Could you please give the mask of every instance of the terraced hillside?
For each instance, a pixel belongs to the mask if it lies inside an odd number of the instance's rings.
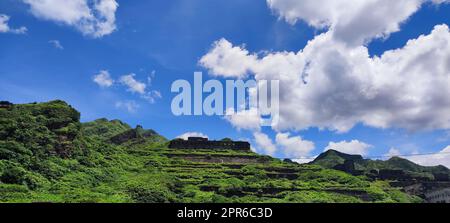
[[[101,119],[87,123],[80,123],[78,112],[62,101],[53,101],[48,103],[17,105],[6,104],[0,108],[0,202],[421,202],[419,198],[410,196],[391,186],[385,181],[371,180],[364,176],[353,176],[344,172],[308,164],[303,165],[259,155],[249,151],[192,149],[188,150],[168,149],[168,140],[154,131],[145,129],[140,126],[133,128],[117,119],[112,121]]]
[[[386,180],[404,181],[406,183],[415,183],[423,181],[433,181],[450,182],[450,170],[444,166],[433,166],[429,167],[421,166],[410,161],[399,157],[393,157],[387,160],[375,160],[365,159],[359,155],[351,155],[332,150],[323,153],[316,158],[312,163],[327,168],[337,169],[356,175],[365,175],[372,178],[378,178]]]

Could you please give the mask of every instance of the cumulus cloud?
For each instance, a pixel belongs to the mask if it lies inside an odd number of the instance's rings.
[[[277,150],[276,146],[269,137],[269,136],[263,133],[259,132],[254,132],[253,134],[255,142],[257,146],[257,151],[261,151],[265,154],[270,155],[274,155]]]
[[[146,87],[147,87],[145,83],[138,81],[135,78],[136,75],[132,73],[130,74],[121,76],[119,80],[120,83],[128,87],[128,91],[135,93],[138,93],[144,95],[146,94]]]
[[[220,76],[236,78],[240,78],[245,76],[248,72],[250,67],[257,59],[255,55],[249,55],[248,51],[242,47],[237,46],[233,46],[230,42],[225,39],[221,39],[214,43],[210,53],[201,58],[200,63],[201,65],[210,69],[210,74]]]
[[[264,154],[273,155],[278,152],[281,152],[284,156],[288,158],[299,159],[305,159],[309,154],[315,147],[314,143],[303,139],[299,136],[292,136],[288,133],[278,133],[275,138],[275,144],[269,136],[261,132],[254,132],[254,138],[256,145],[257,151],[263,152]]]
[[[227,110],[226,113],[225,119],[231,124],[238,129],[252,130],[257,131],[261,129],[260,122],[260,117],[256,108],[249,108],[251,109],[243,110],[238,112],[230,111],[234,109],[231,109]]]
[[[57,49],[63,50],[64,48],[59,40],[51,40],[47,42]]]
[[[261,57],[250,53],[243,48],[225,47],[233,52],[212,49],[204,58],[219,58],[220,61],[208,62],[202,58],[203,66],[216,75],[228,70],[246,71],[254,76],[256,80],[280,80],[280,123],[273,128],[278,131],[287,130],[302,130],[312,127],[324,128],[344,133],[359,123],[376,128],[404,128],[412,131],[442,129],[450,129],[450,92],[450,33],[447,25],[437,25],[431,33],[411,40],[402,48],[384,52],[381,56],[370,57],[366,46],[352,46],[336,40],[330,31],[319,35],[309,42],[306,47],[298,52],[273,52]],[[235,70],[233,59],[220,60],[220,58],[230,58],[237,54],[241,62]],[[213,46],[218,47],[227,40],[221,40]],[[241,53],[234,52],[240,48]],[[229,72],[222,76],[230,76]],[[238,74],[244,75],[244,71]]]
[[[140,106],[139,104],[138,104],[134,101],[119,101],[115,103],[115,107],[119,109],[124,109],[130,113],[134,113],[137,112],[137,111]]]
[[[189,137],[196,137],[209,138],[208,136],[202,133],[198,132],[188,132],[184,133],[176,137],[177,138],[181,139],[188,140]]]
[[[279,145],[287,157],[292,157],[296,158],[303,157],[307,156],[315,147],[314,143],[310,141],[304,140],[299,136],[290,137],[290,133],[278,133],[276,136],[276,141],[277,145]]]
[[[450,168],[450,146],[447,146],[447,147],[439,152],[440,153],[429,155],[420,155],[404,157],[405,158],[410,160],[421,165],[428,166],[432,166],[443,165],[449,168]]]
[[[326,147],[324,151],[333,150],[335,150],[344,153],[350,154],[367,155],[369,149],[372,148],[372,145],[367,144],[363,142],[361,142],[357,140],[353,140],[351,141],[331,142],[330,141],[327,147]]]
[[[366,1],[354,0],[267,0],[269,7],[277,13],[280,17],[293,24],[300,20],[304,21],[315,28],[321,29],[328,28],[337,39],[352,45],[360,45],[374,38],[386,37],[390,34],[400,30],[400,25],[408,19],[413,14],[420,9],[423,4],[431,2],[435,4],[439,4],[449,2],[448,0],[398,0],[394,1],[388,0],[370,0]]]
[[[52,21],[74,27],[79,31],[85,35],[90,36],[95,38],[99,38],[110,34],[116,30],[115,18],[115,14],[118,7],[116,0],[68,0],[64,1],[58,0],[23,0],[23,2],[29,5],[31,13],[36,17],[42,19]]]
[[[2,14],[0,14],[0,33],[10,33],[19,34],[23,34],[27,32],[27,28],[22,26],[23,27],[17,28],[11,28],[8,23],[10,19],[10,17],[6,15]]]
[[[431,33],[410,40],[401,48],[387,51],[379,56],[370,56],[366,45],[376,38],[388,38],[391,33],[399,31],[401,24],[425,4],[437,4],[448,3],[448,0],[401,0],[393,2],[389,0],[267,0],[268,6],[282,18],[293,24],[301,20],[318,29],[324,29],[323,33],[316,36],[307,43],[306,47],[296,52],[271,52],[263,54],[249,52],[244,45],[236,46],[224,38],[213,43],[211,50],[199,60],[199,64],[208,70],[211,75],[231,78],[244,79],[251,75],[257,80],[280,80],[280,121],[272,128],[278,132],[295,130],[299,131],[314,127],[345,133],[358,124],[378,128],[402,128],[411,131],[450,129],[450,84],[450,31],[446,24],[435,26]],[[254,135],[258,147],[267,148],[266,153],[273,154],[280,145],[271,141],[269,137],[259,132],[260,127],[256,121],[259,117],[257,112],[246,111],[241,118],[231,117],[226,118],[236,128],[257,131]],[[327,147],[351,153],[366,154],[371,145],[356,140],[348,142],[332,143]]]
[[[106,70],[101,70],[98,74],[93,77],[93,81],[99,85],[101,87],[110,87],[113,85],[114,81],[111,77],[110,73]]]

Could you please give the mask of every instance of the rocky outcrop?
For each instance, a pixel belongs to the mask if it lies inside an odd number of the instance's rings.
[[[122,144],[129,141],[138,140],[143,140],[150,137],[157,135],[159,135],[153,130],[144,130],[142,126],[138,125],[135,129],[131,129],[129,130],[112,137],[110,141],[115,144]]]

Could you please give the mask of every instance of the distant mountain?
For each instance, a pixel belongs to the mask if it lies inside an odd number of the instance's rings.
[[[406,159],[398,157],[393,157],[388,160],[375,160],[365,159],[359,155],[351,155],[332,150],[323,153],[316,158],[311,164],[319,165],[328,168],[337,169],[357,175],[365,175],[376,178],[408,181],[406,180],[417,181],[450,181],[450,170],[444,166],[427,167],[416,164]]]
[[[252,152],[227,148],[199,149],[168,149],[169,141],[155,131],[138,126],[134,128],[119,120],[98,119],[92,122],[80,123],[80,113],[63,101],[52,101],[47,103],[15,104],[0,101],[0,202],[144,202],[148,203],[179,202],[232,202],[236,203],[255,202],[419,202],[423,199],[407,194],[383,181],[357,177],[341,171],[330,169],[334,164],[341,164],[348,160],[362,161],[362,157],[330,152],[319,157],[316,161],[317,165],[302,165],[291,162],[286,162],[266,156],[262,156]],[[225,143],[229,144],[231,139],[227,139]]]
[[[357,162],[358,161],[363,161],[363,157],[360,155],[353,155],[347,154],[334,150],[329,150],[319,155],[312,163],[315,164],[328,168],[332,168],[340,164],[344,164],[345,161],[350,160]]]

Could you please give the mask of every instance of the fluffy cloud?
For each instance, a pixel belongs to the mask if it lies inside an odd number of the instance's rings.
[[[135,93],[138,93],[144,95],[146,94],[146,87],[147,87],[145,83],[137,81],[134,77],[135,77],[135,74],[131,73],[133,74],[124,75],[120,77],[119,82],[124,85],[128,87],[128,91]]]
[[[100,74],[98,74],[93,77],[93,81],[99,85],[101,87],[111,87],[113,85],[114,81],[111,77],[110,73],[108,71],[104,70],[103,70],[98,73]]]
[[[10,18],[9,16],[2,14],[0,14],[0,33],[10,33],[19,34],[23,34],[27,32],[27,28],[25,27],[15,28],[11,28],[8,23],[8,22]]]
[[[249,66],[256,61],[257,57],[254,55],[250,55],[249,52],[242,47],[234,46],[229,42],[225,39],[222,39],[216,42],[215,42],[210,53],[201,58],[200,64],[205,67],[210,68],[210,74],[214,75],[218,75],[226,77],[239,78],[243,77],[247,74],[249,70]]]
[[[254,76],[256,80],[280,80],[280,123],[273,128],[279,131],[294,129],[301,130],[311,127],[325,128],[345,133],[359,123],[378,128],[388,128],[392,127],[403,128],[413,131],[419,130],[450,129],[450,92],[450,33],[447,25],[437,25],[429,35],[424,35],[409,41],[403,48],[387,51],[381,56],[370,57],[366,46],[351,46],[335,39],[332,32],[320,34],[310,41],[304,49],[298,52],[273,52],[261,57],[252,54],[240,47],[220,47],[231,43],[222,39],[213,46],[231,50],[230,54],[225,50],[217,51],[213,49],[201,60],[204,67],[208,68],[210,73],[221,76],[221,71],[246,71]],[[233,59],[221,60],[220,58],[230,58],[237,54],[241,62],[235,70]],[[219,58],[212,63],[208,63],[204,58]],[[230,72],[222,75],[229,77]],[[235,52],[239,48],[241,53]],[[246,74],[238,72],[242,76]]]
[[[420,155],[404,157],[412,161],[421,165],[428,166],[444,165],[445,166],[449,168],[450,168],[450,146],[447,146],[447,147],[438,153],[437,154],[429,155]]]
[[[294,137],[290,137],[289,133],[278,133],[276,136],[276,143],[280,146],[284,153],[287,157],[293,157],[295,158],[307,156],[313,150],[315,146],[313,142],[304,140],[299,136]]]
[[[269,136],[263,133],[259,132],[254,132],[254,134],[253,134],[257,147],[257,151],[261,151],[265,154],[272,155],[274,155],[277,150],[276,146],[273,143]]]
[[[130,113],[135,113],[138,109],[141,106],[134,101],[118,101],[117,103],[116,101],[115,107],[119,109],[124,109]]]
[[[357,140],[353,140],[349,142],[348,141],[334,142],[330,142],[324,151],[333,150],[335,150],[344,153],[350,154],[367,155],[368,151],[372,146],[363,142],[361,142]]]
[[[394,1],[388,0],[368,0],[364,1],[356,0],[267,0],[269,7],[275,11],[281,17],[291,23],[301,20],[316,28],[322,29],[327,28],[331,31],[336,38],[352,45],[360,45],[374,38],[385,37],[391,33],[399,31],[401,23],[405,21],[425,3],[431,2],[435,4],[439,4],[450,1],[446,0],[398,0]]]
[[[196,137],[209,138],[208,136],[202,133],[198,132],[187,132],[183,134],[176,137],[177,138],[181,139],[188,140],[189,137]]]
[[[85,35],[97,38],[110,34],[116,30],[115,19],[115,13],[118,7],[116,0],[68,0],[64,1],[58,0],[23,0],[23,2],[29,5],[31,13],[38,18],[53,21],[70,26],[74,27]]]
[[[252,130],[257,131],[261,129],[260,124],[260,117],[256,108],[251,108],[238,112],[231,112],[232,109],[228,110],[226,113],[225,119],[238,129]]]
[[[290,158],[301,159],[309,154],[313,150],[315,146],[313,142],[304,140],[299,136],[293,136],[291,137],[289,133],[278,133],[275,139],[275,143],[271,140],[269,136],[263,133],[259,132],[254,132],[254,138],[258,151],[265,153],[263,154],[273,155],[277,152],[281,152],[285,157]]]

